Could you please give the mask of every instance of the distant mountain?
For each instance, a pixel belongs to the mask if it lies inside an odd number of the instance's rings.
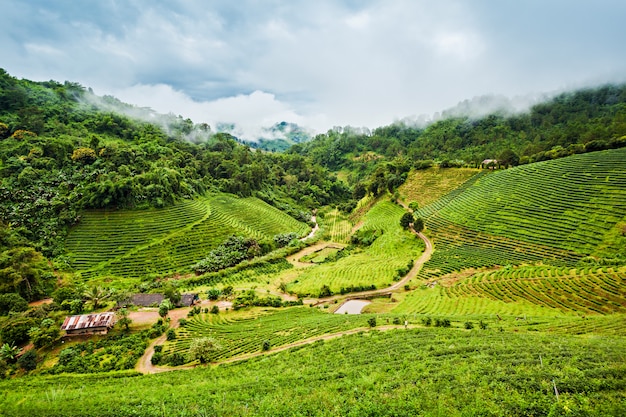
[[[244,129],[233,123],[218,123],[215,127],[217,133],[227,133],[236,138],[239,142],[247,145],[252,148],[275,152],[283,152],[295,144],[306,142],[312,140],[312,133],[304,128],[294,123],[283,121],[268,127],[261,127],[258,132],[253,134],[254,138],[250,139],[251,133],[246,131],[247,138],[242,138]]]

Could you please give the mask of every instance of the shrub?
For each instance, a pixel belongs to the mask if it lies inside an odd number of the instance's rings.
[[[155,352],[151,358],[151,364],[154,365],[158,365],[162,362],[163,358],[163,354],[160,352],[156,352],[155,350]]]
[[[470,321],[468,321],[464,323],[464,325],[465,329],[466,329],[470,330],[474,328],[474,324]]]
[[[153,347],[155,353],[161,353],[163,348],[163,346],[161,345],[155,345],[154,348]]]
[[[180,320],[179,318],[179,323],[180,327],[185,327],[187,324],[188,323],[186,319],[185,318],[181,318]]]
[[[376,327],[377,324],[376,317],[372,317],[368,319],[368,324],[370,328]]]
[[[426,317],[422,318],[422,323],[426,326],[431,326],[432,322],[432,319],[429,317]]]
[[[394,317],[393,322],[393,324],[397,325],[401,324],[401,321],[399,317]]]
[[[37,353],[32,349],[26,352],[18,359],[17,363],[23,370],[30,371],[36,369],[37,365]]]
[[[435,321],[435,327],[442,327],[446,328],[451,326],[451,323],[449,319],[442,319],[436,318]]]
[[[270,350],[271,344],[269,340],[264,340],[262,344],[262,351],[266,351]]]
[[[182,365],[186,362],[184,356],[180,353],[177,352],[173,353],[167,357],[167,363],[172,366],[178,366]]]
[[[211,314],[219,314],[219,307],[217,305],[213,305],[210,311]]]
[[[190,360],[199,360],[203,364],[208,362],[213,354],[216,350],[220,349],[220,345],[216,341],[215,339],[208,337],[204,337],[202,338],[194,339],[191,343],[189,350],[188,356]]]
[[[18,345],[26,342],[30,339],[28,333],[31,328],[35,326],[35,322],[32,319],[24,317],[15,317],[17,318],[12,318],[5,321],[0,329],[0,335],[3,343]]]
[[[207,291],[207,295],[209,300],[217,300],[223,292],[216,288],[212,288]]]
[[[6,315],[10,312],[20,312],[28,310],[28,302],[17,293],[7,293],[5,294],[0,294],[0,315]]]
[[[482,330],[486,330],[488,326],[487,323],[486,323],[482,320],[480,320],[479,323],[479,328]]]
[[[175,340],[177,336],[176,337],[176,333],[174,329],[168,329],[166,333],[166,338],[168,341]]]

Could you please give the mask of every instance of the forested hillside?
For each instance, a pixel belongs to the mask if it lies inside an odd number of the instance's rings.
[[[348,169],[357,174],[371,171],[383,158],[388,161],[405,157],[418,168],[432,164],[432,160],[442,162],[444,166],[479,166],[484,159],[498,159],[502,165],[516,165],[558,158],[569,155],[626,146],[626,85],[608,85],[603,87],[587,89],[562,94],[544,103],[535,105],[527,113],[509,114],[504,111],[479,118],[454,114],[423,127],[415,126],[401,122],[378,128],[370,132],[366,129],[338,128],[317,136],[312,142],[292,146],[291,152],[311,156],[315,162],[332,169]]]
[[[122,115],[120,111],[139,115],[154,114],[122,103],[111,97],[98,97],[76,83],[36,82],[16,79],[0,70],[0,217],[3,229],[9,225],[14,233],[48,256],[58,256],[61,252],[59,246],[68,227],[79,221],[81,209],[90,208],[140,208],[168,206],[179,200],[193,198],[210,191],[221,191],[244,196],[256,196],[301,220],[308,220],[310,210],[320,205],[344,202],[349,195],[347,187],[324,168],[297,154],[276,154],[253,150],[240,144],[229,134],[212,134],[208,125],[194,125],[191,120],[168,115],[165,124],[156,124]]]

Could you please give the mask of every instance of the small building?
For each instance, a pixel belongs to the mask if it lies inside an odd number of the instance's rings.
[[[179,303],[180,306],[190,307],[200,301],[199,296],[197,293],[187,293],[181,295],[181,299]]]
[[[61,327],[61,330],[65,331],[67,336],[90,334],[107,334],[109,330],[113,327],[116,321],[114,312],[104,312],[104,313],[77,315],[66,317]]]
[[[162,294],[157,293],[147,294],[140,293],[138,294],[134,294],[131,298],[128,303],[133,305],[145,307],[154,307],[158,306],[166,297]]]
[[[165,298],[164,294],[156,293],[139,293],[131,296],[128,300],[118,303],[119,307],[126,305],[133,305],[143,307],[158,307]],[[188,307],[193,305],[199,301],[199,295],[196,293],[181,294],[181,300],[177,303],[176,307]]]
[[[495,159],[484,159],[481,164],[481,168],[485,168],[494,169],[498,167],[498,161]]]

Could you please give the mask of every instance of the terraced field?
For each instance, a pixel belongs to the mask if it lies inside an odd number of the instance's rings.
[[[626,413],[624,397],[626,365],[624,361],[626,338],[618,336],[581,337],[565,335],[475,329],[471,330],[426,328],[354,334],[232,364],[140,377],[133,375],[65,375],[18,378],[0,381],[0,389],[4,394],[0,404],[0,413],[5,416],[34,416],[73,415],[107,417],[127,415],[160,416],[218,415],[239,416],[264,415],[431,416],[508,416],[543,415],[618,416]]]
[[[547,266],[528,266],[517,268],[509,267],[495,271],[481,272],[464,279],[441,280],[434,288],[424,288],[407,295],[393,311],[399,313],[436,314],[473,316],[488,315],[512,316],[597,315],[626,314],[626,289],[624,285],[626,268],[592,267],[578,268]]]
[[[398,191],[403,200],[407,203],[414,201],[421,207],[431,204],[438,200],[443,196],[455,190],[474,176],[479,173],[484,172],[477,169],[469,168],[457,168],[453,169],[445,168],[434,167],[423,170],[415,170],[410,173],[405,183],[399,187]]]
[[[380,201],[365,216],[362,227],[365,230],[372,229],[383,230],[383,234],[369,247],[333,262],[325,263],[308,268],[302,271],[298,278],[288,285],[287,290],[299,294],[317,296],[322,285],[327,285],[335,292],[339,292],[342,287],[375,285],[378,289],[391,285],[397,276],[397,270],[406,267],[410,261],[416,259],[423,250],[423,243],[419,238],[400,227],[399,220],[404,212],[403,208],[388,201]]]
[[[207,253],[233,234],[261,238],[270,238],[279,233],[295,232],[303,236],[310,229],[307,225],[296,220],[256,198],[241,199],[227,194],[220,194],[200,199],[181,203],[169,208],[160,210],[128,211],[121,210],[116,212],[92,211],[85,213],[79,225],[72,230],[66,241],[66,251],[74,267],[85,278],[105,275],[121,277],[141,277],[147,275],[162,275],[182,271],[187,272],[192,264],[203,258]]]
[[[322,224],[324,237],[328,240],[340,243],[348,243],[351,235],[351,231],[353,227],[353,223],[344,215],[340,213],[336,208],[324,214],[324,218]]]
[[[192,339],[202,337],[214,337],[221,345],[221,349],[216,352],[212,360],[217,361],[246,354],[260,351],[264,341],[269,341],[272,347],[276,347],[325,334],[329,334],[360,327],[367,327],[367,316],[341,315],[332,315],[307,307],[292,307],[259,315],[253,312],[248,317],[242,316],[232,319],[224,315],[203,314],[195,317],[187,323],[185,327],[178,330],[178,336],[175,341],[167,343],[164,350],[167,354],[177,352],[186,354]]]
[[[473,230],[514,239],[533,244],[547,246],[583,254],[591,254],[604,240],[605,234],[626,217],[626,148],[583,154],[560,159],[521,166],[482,177],[442,208],[439,213],[443,219]]]

